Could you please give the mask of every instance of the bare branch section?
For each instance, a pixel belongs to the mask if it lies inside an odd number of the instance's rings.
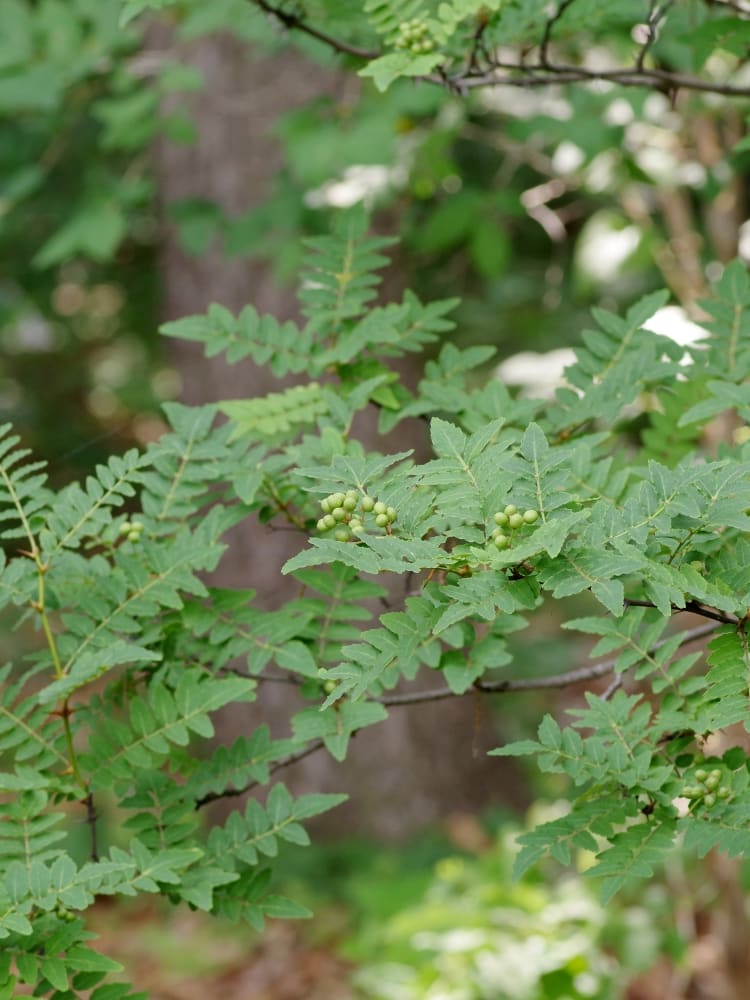
[[[616,657],[591,665],[548,677],[511,679],[494,682],[478,682],[460,695],[447,687],[370,699],[388,707],[410,705],[480,693],[485,694],[496,694],[535,690],[552,690],[564,688],[606,676],[613,672],[617,661]],[[269,769],[272,774],[297,762],[324,748],[325,743],[322,739],[316,739],[300,750],[273,763]],[[216,800],[241,796],[264,783],[256,780],[242,787],[208,794],[196,802],[196,810]],[[720,626],[715,624],[707,624],[684,632],[678,648],[685,646],[715,632]],[[602,696],[607,700],[621,684],[621,675],[617,675]],[[647,652],[651,655],[671,640],[667,638],[654,643]]]
[[[530,89],[569,83],[612,83],[626,87],[641,87],[671,94],[684,90],[741,98],[750,98],[750,85],[740,85],[643,65],[674,0],[652,2],[647,21],[642,25],[644,36],[633,64],[607,69],[595,69],[573,64],[552,62],[550,58],[550,47],[555,26],[575,0],[560,0],[555,12],[546,20],[538,46],[537,61],[529,62],[524,58],[509,61],[497,59],[484,44],[485,25],[480,25],[474,34],[464,70],[452,73],[442,66],[435,72],[416,79],[443,87],[462,95],[473,89],[496,87],[513,87]],[[302,16],[268,0],[249,0],[258,8],[281,24],[285,29],[312,37],[336,52],[366,61],[371,61],[383,55],[383,51],[362,48],[318,29]],[[750,3],[746,6],[744,0],[708,0],[709,5],[728,8],[744,18],[750,16]],[[480,53],[484,60],[484,67],[478,66]]]
[[[510,679],[496,682],[478,682],[463,693],[507,693],[532,690],[549,690],[560,689],[606,676],[613,672],[618,658],[614,658],[556,675],[544,677]],[[456,694],[449,686],[420,692],[413,692],[374,699],[387,706],[403,705],[463,696]],[[707,624],[685,632],[679,644],[679,648],[713,633],[720,626]],[[654,653],[670,639],[663,639],[656,643],[648,650],[649,654]]]

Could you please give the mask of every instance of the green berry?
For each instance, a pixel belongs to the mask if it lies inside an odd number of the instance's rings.
[[[731,789],[726,786],[720,786],[716,792],[717,799],[726,799],[730,797],[731,793]]]
[[[336,689],[337,685],[334,680],[328,679],[323,684],[323,689],[326,694],[329,695]]]
[[[716,790],[719,786],[720,782],[720,777],[710,774],[705,781],[705,788],[712,792]]]
[[[504,535],[503,529],[498,526],[493,529],[490,536],[494,539],[500,536]]]
[[[137,542],[140,540],[141,534],[139,531],[135,531],[131,530],[127,535],[127,539],[131,542]]]
[[[450,571],[445,574],[445,578],[444,580],[445,584],[456,585],[460,580],[460,576],[454,572]]]
[[[387,514],[387,505],[381,501],[378,501],[374,504],[373,509],[374,513],[377,515]]]
[[[340,527],[335,533],[335,539],[342,542],[348,542],[351,538],[348,528]]]
[[[139,532],[143,531],[144,527],[143,523],[139,521],[133,521],[131,525],[132,530]]]
[[[360,502],[361,507],[363,511],[367,513],[373,511],[375,504],[375,502],[372,497],[368,496],[364,496]]]
[[[509,546],[509,541],[508,537],[501,533],[494,537],[494,544],[499,550],[503,550]]]
[[[709,774],[709,778],[714,778],[721,779],[723,775],[721,769],[713,769]]]
[[[704,803],[707,808],[710,808],[714,806],[716,802],[716,794],[710,793],[705,795],[704,799]]]
[[[320,507],[324,514],[329,513],[331,509],[330,504],[329,498],[325,498],[320,501]]]
[[[508,524],[508,514],[499,511],[494,514],[493,519],[496,525],[500,526],[504,526]]]
[[[345,497],[342,506],[345,510],[350,512],[356,509],[357,505],[357,499],[353,497]]]
[[[323,532],[328,529],[324,518],[322,518],[317,521],[316,527],[318,531]]]
[[[386,527],[390,523],[388,518],[387,513],[380,513],[376,515],[375,522],[377,526],[382,528]]]
[[[521,527],[524,523],[522,515],[518,513],[514,513],[509,516],[509,525],[511,529],[517,529]]]
[[[343,493],[338,492],[331,495],[328,499],[332,509],[342,506],[345,496]]]
[[[504,509],[505,514],[509,517],[517,512],[518,508],[512,504],[508,504]]]
[[[695,773],[695,777],[697,781],[701,782],[705,782],[708,776],[708,772],[703,769],[698,769]]]
[[[538,519],[539,515],[537,511],[533,509],[529,509],[523,513],[523,521],[527,524],[531,524],[535,523]]]
[[[359,492],[355,489],[350,489],[346,491],[345,498],[352,498],[358,501],[360,496]]]
[[[131,523],[126,520],[121,525],[118,532],[122,535],[127,535],[131,531],[132,527]]]
[[[397,511],[392,506],[388,506],[386,512],[389,520],[392,524],[396,520],[397,516]]]
[[[697,786],[685,786],[682,793],[685,798],[691,799],[699,797],[701,793],[701,789]]]
[[[341,506],[337,506],[331,511],[331,515],[335,522],[340,522],[344,520],[346,516],[346,510]]]
[[[325,526],[325,530],[327,530],[335,527],[337,522],[331,514],[327,514],[321,519]]]

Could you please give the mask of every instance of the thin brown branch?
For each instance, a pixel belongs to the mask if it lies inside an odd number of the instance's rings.
[[[684,608],[672,605],[672,609],[675,613],[684,612],[690,613],[716,621],[725,624],[736,625],[738,621],[736,617],[725,614],[715,609],[706,607],[698,601],[687,601]],[[626,606],[638,607],[655,608],[655,604],[651,601],[645,600],[625,599]]]
[[[97,830],[97,813],[93,794],[90,790],[84,801],[86,808],[86,822],[89,827],[90,839],[90,857],[93,862],[99,862]]]
[[[608,675],[615,669],[618,657],[614,657],[586,667],[579,668],[557,675],[534,678],[517,678],[494,682],[478,682],[461,695],[457,695],[451,688],[447,687],[418,692],[412,692],[373,699],[389,707],[459,697],[478,691],[482,693],[506,693],[533,690],[550,690],[563,688]],[[718,625],[704,625],[685,632],[679,644],[679,648],[712,633],[717,629]],[[651,647],[648,652],[653,654],[666,643],[669,639],[662,639]]]
[[[270,765],[269,770],[271,774],[298,762],[323,748],[325,744],[321,738],[313,741],[306,747],[277,761]],[[229,789],[216,793],[209,793],[196,801],[195,808],[199,809],[210,803],[221,799],[241,796],[265,783],[255,780],[240,788],[234,789]]]
[[[572,4],[575,0],[561,0],[554,14],[547,19],[539,48],[539,61],[542,66],[546,67],[549,65],[548,52],[552,34],[555,25],[560,19],[564,13]]]
[[[657,39],[660,25],[664,20],[669,9],[673,4],[675,0],[666,0],[661,5],[655,0],[651,0],[649,15],[646,24],[646,37],[638,53],[636,61],[636,67],[639,71],[643,70],[645,58]]]
[[[378,58],[381,54],[380,52],[361,48],[323,32],[308,23],[298,15],[282,9],[266,0],[250,0],[256,6],[279,21],[285,28],[291,31],[298,31],[321,42],[339,53],[350,55],[356,58],[367,60]]]

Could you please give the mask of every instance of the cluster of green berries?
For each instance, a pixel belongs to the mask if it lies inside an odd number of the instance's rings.
[[[144,526],[142,522],[136,520],[131,522],[126,520],[121,525],[119,529],[120,535],[127,537],[128,540],[132,542],[139,542]]]
[[[416,18],[399,23],[398,34],[394,44],[398,48],[407,49],[416,54],[425,54],[434,50],[435,46],[434,40],[431,36],[429,26],[422,20]]]
[[[387,529],[396,520],[397,512],[394,508],[374,499],[355,490],[350,490],[345,493],[333,493],[319,502],[324,515],[317,521],[317,528],[321,533],[335,529],[334,537],[339,541],[350,541],[352,534],[359,535],[366,531],[364,519],[367,514],[373,514],[376,527]]]
[[[496,527],[492,530],[491,537],[492,541],[499,550],[507,549],[511,543],[511,538],[505,531],[513,532],[523,527],[533,525],[539,518],[538,510],[530,509],[520,513],[514,504],[507,504],[503,511],[498,511],[492,516]]]
[[[696,785],[686,786],[683,790],[684,797],[693,800],[701,800],[706,807],[710,808],[715,805],[717,800],[725,800],[731,797],[731,789],[722,783],[723,772],[719,769],[708,771],[701,768],[695,771]]]

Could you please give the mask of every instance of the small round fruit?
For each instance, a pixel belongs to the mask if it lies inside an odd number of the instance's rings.
[[[703,800],[706,807],[710,808],[714,806],[716,802],[716,795],[712,793],[708,793],[710,794],[706,794]]]
[[[459,575],[454,572],[450,571],[446,572],[444,582],[451,585],[457,584],[461,579]]]
[[[339,492],[332,494],[329,498],[329,502],[332,509],[342,506],[345,497],[344,493]]]
[[[376,515],[375,522],[377,526],[383,528],[387,526],[390,522],[387,513],[383,512]]]
[[[140,540],[141,534],[139,531],[135,531],[131,530],[127,535],[127,539],[131,542],[137,542]]]
[[[387,514],[387,505],[381,501],[377,501],[373,506],[373,510],[376,515]]]
[[[731,789],[726,786],[720,786],[716,792],[717,798],[722,800],[730,798],[731,793]]]
[[[337,522],[336,521],[332,514],[327,514],[321,519],[324,524],[326,529],[330,529],[335,527]]]
[[[344,520],[346,516],[346,510],[341,506],[337,506],[331,511],[331,515],[335,522],[340,522]]]
[[[709,772],[709,777],[721,779],[722,775],[722,771],[719,769],[714,769]]]
[[[509,538],[503,534],[500,534],[494,537],[494,545],[500,550],[506,549],[509,544]]]
[[[350,533],[348,529],[343,527],[338,529],[335,533],[335,537],[337,541],[344,542],[348,542],[350,539]]]
[[[324,518],[322,518],[317,521],[316,527],[318,531],[323,532],[327,530],[327,525]]]
[[[359,492],[355,489],[350,489],[346,491],[345,498],[352,498],[358,501],[359,497]]]
[[[320,507],[324,514],[329,513],[331,509],[330,505],[329,498],[326,497],[320,501]]]
[[[706,789],[713,792],[719,787],[721,778],[713,774],[709,774],[705,781],[705,785]]]
[[[121,525],[118,532],[122,535],[127,535],[131,531],[132,527],[131,523],[126,520]]]
[[[357,497],[346,496],[344,500],[342,506],[346,511],[352,511],[356,509],[357,505]]]
[[[527,524],[532,524],[537,521],[539,516],[538,512],[534,509],[530,509],[525,511],[523,515],[523,521]]]
[[[142,532],[144,527],[143,523],[139,521],[134,521],[130,524],[133,531]]]
[[[375,502],[373,498],[369,496],[364,496],[360,502],[362,510],[366,513],[373,511],[375,504]]]
[[[509,516],[509,525],[511,529],[517,529],[521,527],[524,523],[522,515],[518,513],[514,513]]]
[[[708,776],[708,772],[703,769],[698,769],[695,773],[695,777],[697,781],[701,782],[705,782]]]
[[[518,508],[512,504],[508,504],[504,509],[505,514],[509,517],[517,512]]]
[[[397,516],[397,512],[395,508],[391,506],[388,506],[386,512],[390,522],[392,523],[396,520]]]
[[[337,686],[336,681],[330,679],[323,682],[323,689],[326,694],[329,695],[333,693]]]
[[[682,793],[685,798],[692,799],[698,797],[702,794],[702,789],[697,786],[688,785],[690,786],[685,786]]]
[[[508,524],[508,515],[503,512],[499,511],[494,514],[493,519],[496,525],[500,526],[504,526]]]

